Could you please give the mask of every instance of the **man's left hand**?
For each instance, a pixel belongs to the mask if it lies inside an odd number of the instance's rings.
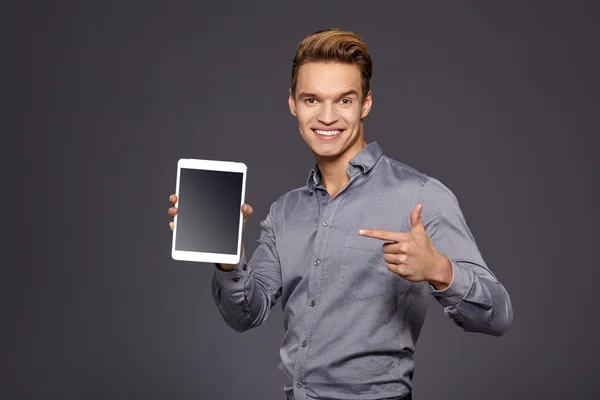
[[[452,266],[447,257],[436,251],[427,234],[420,217],[420,212],[423,204],[418,203],[411,212],[411,232],[393,232],[385,230],[371,229],[364,228],[359,230],[360,235],[387,241],[382,247],[384,253],[383,257],[387,264],[388,269],[407,280],[415,282],[428,281],[438,290],[446,288],[452,280]]]

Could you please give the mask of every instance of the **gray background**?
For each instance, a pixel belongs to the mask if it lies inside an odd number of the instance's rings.
[[[280,305],[262,327],[239,335],[224,324],[210,295],[211,265],[177,262],[170,258],[171,234],[168,228],[168,196],[174,191],[177,159],[185,157],[238,161],[248,164],[247,200],[256,210],[245,232],[248,251],[253,251],[267,207],[282,193],[303,185],[315,159],[301,140],[286,102],[293,51],[305,34],[330,26],[359,32],[374,57],[373,109],[366,121],[366,141],[378,141],[387,154],[441,180],[454,191],[486,261],[507,288],[514,303],[515,321],[507,335],[500,338],[464,333],[445,317],[433,299],[416,354],[415,399],[589,399],[600,390],[597,363],[599,337],[597,299],[598,151],[598,15],[593,2],[374,2],[277,2],[265,7],[258,2],[230,3],[84,2],[41,4],[17,2],[2,12],[3,62],[3,217],[1,398],[126,399],[282,399],[278,349],[283,333]]]

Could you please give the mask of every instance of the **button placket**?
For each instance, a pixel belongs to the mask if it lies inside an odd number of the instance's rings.
[[[336,211],[339,206],[338,202],[332,202],[325,190],[321,190],[322,196],[319,196],[319,220],[317,220],[315,244],[314,250],[313,266],[318,268],[311,268],[309,283],[309,290],[310,300],[309,304],[311,312],[306,315],[308,321],[302,334],[304,337],[298,345],[298,351],[296,357],[296,365],[294,369],[294,380],[296,380],[296,388],[301,389],[305,387],[305,383],[301,380],[305,378],[307,357],[309,350],[309,346],[317,311],[316,307],[319,295],[322,289],[319,285],[321,284],[321,279],[324,264],[322,258],[326,247],[324,244],[329,238],[331,224],[331,220],[334,216]]]

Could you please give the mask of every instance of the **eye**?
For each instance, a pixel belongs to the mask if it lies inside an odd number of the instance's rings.
[[[341,100],[341,104],[347,105],[352,103],[352,100],[347,98],[345,98]]]
[[[316,99],[314,98],[309,98],[305,99],[305,102],[308,104],[314,104],[316,103]]]

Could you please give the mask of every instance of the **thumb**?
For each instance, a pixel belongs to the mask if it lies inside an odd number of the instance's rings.
[[[245,223],[248,218],[253,212],[253,208],[248,204],[243,204],[242,207],[242,211],[244,223]]]
[[[411,232],[425,232],[425,229],[422,223],[421,219],[420,214],[422,207],[423,207],[421,203],[418,203],[413,209],[411,213]]]

